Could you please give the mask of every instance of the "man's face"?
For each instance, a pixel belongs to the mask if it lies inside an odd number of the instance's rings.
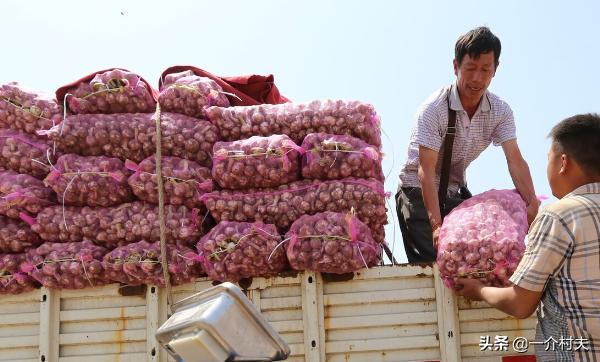
[[[495,74],[494,51],[483,53],[477,58],[471,58],[467,53],[463,58],[462,62],[459,65],[456,59],[454,61],[454,68],[457,79],[458,88],[461,98],[473,103],[477,103],[484,94]]]
[[[547,170],[547,178],[551,189],[554,196],[560,199],[566,194],[563,189],[564,189],[564,182],[563,178],[561,174],[563,167],[563,159],[562,154],[556,151],[556,147],[553,143],[548,153]]]

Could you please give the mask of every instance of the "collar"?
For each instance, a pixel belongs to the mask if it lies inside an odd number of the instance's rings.
[[[465,111],[461,103],[456,83],[453,83],[450,87],[450,108],[456,111]],[[483,112],[489,112],[491,109],[491,105],[489,99],[488,92],[487,89],[479,104],[477,111],[474,113]]]
[[[595,182],[597,183],[589,183],[581,186],[572,191],[565,196],[565,198],[571,196],[587,194],[600,194],[600,182]]]

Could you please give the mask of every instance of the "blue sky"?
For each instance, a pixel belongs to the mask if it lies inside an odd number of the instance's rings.
[[[488,25],[502,41],[501,63],[490,89],[508,102],[514,110],[520,147],[531,169],[537,193],[550,195],[545,173],[548,142],[546,136],[553,125],[565,117],[581,112],[600,112],[600,29],[597,25],[600,3],[591,1],[450,1],[280,1],[116,1],[23,1],[3,1],[0,16],[4,32],[0,82],[17,81],[26,86],[48,92],[95,70],[111,67],[124,67],[138,73],[155,85],[162,70],[176,64],[192,64],[218,75],[273,74],[282,93],[294,101],[307,101],[315,99],[357,99],[374,104],[381,117],[388,138],[384,138],[386,189],[394,193],[397,186],[399,168],[405,159],[408,140],[417,107],[436,89],[453,81],[452,62],[455,42],[459,35],[476,26]],[[468,184],[475,194],[493,188],[513,188],[501,148],[492,147],[468,168]],[[386,236],[391,245],[395,241],[395,253],[400,261],[406,261],[399,230],[391,214]]]

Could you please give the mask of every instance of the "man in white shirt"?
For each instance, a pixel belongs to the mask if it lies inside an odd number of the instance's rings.
[[[454,65],[456,82],[435,92],[418,110],[415,127],[412,131],[407,160],[400,172],[400,183],[396,198],[397,212],[406,252],[409,262],[430,262],[436,259],[436,244],[443,218],[465,198],[469,196],[466,188],[465,171],[468,165],[492,143],[497,146],[502,146],[514,185],[526,203],[530,223],[536,215],[539,207],[528,166],[521,154],[516,139],[516,131],[512,110],[507,103],[487,90],[498,67],[501,48],[500,40],[486,27],[478,27],[461,36],[456,43]],[[444,153],[442,147],[448,128],[450,112],[456,113],[455,139],[453,143],[446,200],[439,200],[438,193]]]

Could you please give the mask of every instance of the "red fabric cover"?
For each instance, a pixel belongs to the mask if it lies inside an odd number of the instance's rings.
[[[535,356],[533,355],[518,355],[514,356],[503,356],[502,358],[502,362],[536,362],[537,360]]]
[[[64,98],[68,92],[69,89],[76,87],[79,83],[91,81],[97,74],[99,74],[117,69],[125,71],[130,72],[130,71],[124,68],[109,68],[107,69],[101,70],[94,72],[79,79],[63,86],[57,89],[55,93],[57,100],[59,104],[63,104]],[[158,92],[150,83],[140,76],[140,78],[148,87],[154,100],[157,101],[158,99]]]
[[[274,83],[274,76],[271,74],[266,76],[260,75],[249,75],[226,77],[220,77],[199,68],[192,66],[177,65],[167,68],[161,75],[159,82],[159,90],[162,85],[162,80],[167,74],[180,72],[188,70],[199,76],[209,78],[215,81],[226,92],[234,94],[240,99],[227,95],[232,106],[246,106],[262,104],[277,104],[291,102],[286,97],[282,96]]]

